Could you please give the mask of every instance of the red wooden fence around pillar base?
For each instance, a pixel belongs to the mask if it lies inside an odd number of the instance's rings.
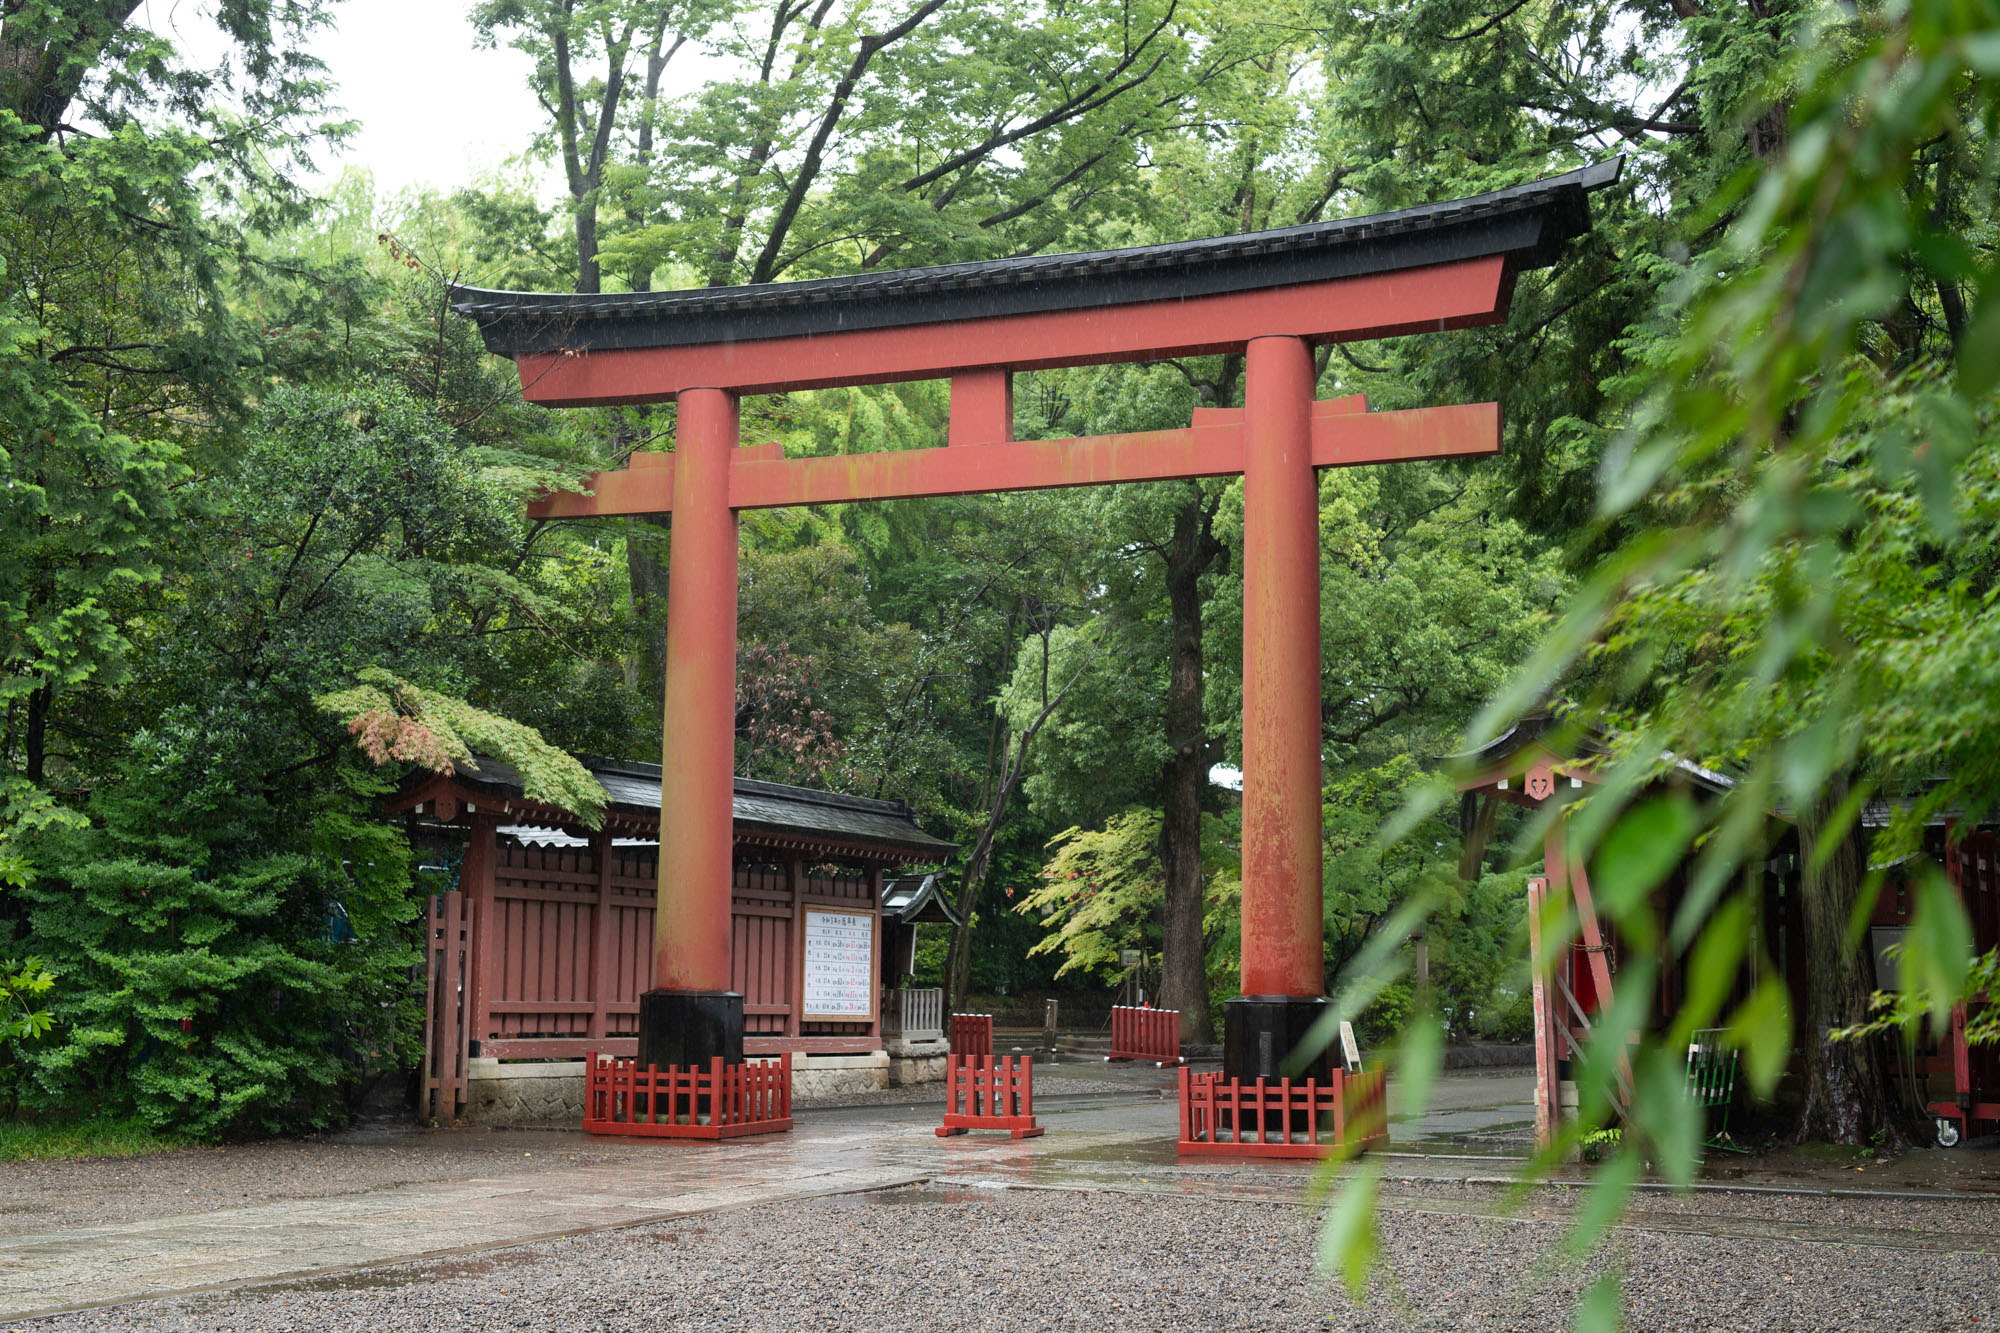
[[[1114,1006],[1111,1011],[1111,1043],[1107,1061],[1153,1061],[1161,1068],[1185,1063],[1179,1049],[1179,1011],[1129,1006]]]
[[[1354,1074],[1332,1071],[1330,1082],[1225,1078],[1220,1072],[1195,1073],[1183,1067],[1179,1077],[1180,1135],[1179,1154],[1295,1158],[1323,1158],[1344,1152],[1388,1145],[1385,1071],[1379,1067]]]
[[[990,1015],[970,1014],[953,1014],[951,1018],[949,1046],[950,1053],[971,1056],[990,1056],[994,1054],[993,1020]]]
[[[971,1129],[1006,1129],[1015,1140],[1044,1134],[1033,1115],[1032,1057],[965,1056],[953,1051],[947,1058],[947,1108],[942,1126],[935,1131],[939,1138],[962,1134]]]
[[[586,1080],[583,1127],[586,1133],[715,1140],[791,1130],[791,1054],[784,1053],[774,1062],[726,1064],[718,1057],[705,1070],[699,1067],[638,1068],[634,1059],[586,1053]]]

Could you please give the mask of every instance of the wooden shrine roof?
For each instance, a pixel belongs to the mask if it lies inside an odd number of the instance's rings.
[[[1478,748],[1437,757],[1437,762],[1459,768],[1469,775],[1460,780],[1460,790],[1505,789],[1538,763],[1564,774],[1590,779],[1610,751],[1602,737],[1591,730],[1570,725],[1544,712],[1526,716]],[[1734,788],[1734,778],[1685,758],[1664,755],[1671,767],[1699,788],[1716,794]]]
[[[907,924],[934,923],[962,925],[943,887],[943,877],[936,873],[891,877],[883,882],[881,904],[884,914]]]
[[[1590,225],[1587,194],[1618,179],[1621,156],[1571,172],[1476,196],[1387,212],[1251,233],[1103,251],[1025,256],[801,281],[675,291],[602,294],[528,293],[452,287],[452,309],[477,321],[489,351],[512,357],[564,351],[665,348],[920,325],[1062,310],[1079,310],[1272,288],[1504,255],[1515,270],[1547,266]]]
[[[878,800],[739,777],[734,780],[733,817],[736,840],[841,859],[856,857],[879,862],[939,862],[956,855],[959,846],[930,835],[918,825],[907,801]],[[521,776],[502,760],[482,756],[477,771],[461,770],[449,778],[418,773],[390,803],[391,808],[423,810],[447,824],[458,819],[463,808],[500,815],[507,823],[569,829],[576,825],[574,813],[524,798]],[[632,761],[586,760],[586,765],[606,791],[606,828],[622,838],[658,839],[661,767]]]

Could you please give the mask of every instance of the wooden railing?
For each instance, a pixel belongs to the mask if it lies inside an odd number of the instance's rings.
[[[941,1040],[944,1036],[944,1017],[943,992],[941,988],[910,989],[900,988],[885,990],[882,1011],[884,1037],[896,1036],[908,1041]]]
[[[992,1015],[964,1014],[952,1014],[950,1021],[950,1052],[954,1055],[994,1055]]]
[[[654,1137],[721,1139],[790,1130],[791,1126],[791,1071],[788,1051],[773,1061],[726,1064],[718,1056],[703,1067],[638,1068],[634,1060],[592,1052],[586,1054],[586,1083],[583,1128],[586,1133]]]
[[[1179,1046],[1180,1011],[1139,1007],[1117,1006],[1111,1010],[1111,1043],[1107,1061],[1151,1061],[1162,1067],[1183,1064]]]
[[[1179,1074],[1180,1155],[1218,1155],[1287,1158],[1321,1158],[1388,1144],[1385,1071],[1379,1067],[1354,1074],[1332,1071],[1327,1081],[1282,1079],[1245,1082],[1216,1072],[1195,1073],[1183,1066]]]
[[[1044,1131],[1034,1118],[1032,1056],[996,1057],[989,1055],[964,1055],[954,1052],[948,1056],[946,1113],[935,1135],[946,1138],[974,1129],[1007,1129],[1014,1140],[1042,1136]]]

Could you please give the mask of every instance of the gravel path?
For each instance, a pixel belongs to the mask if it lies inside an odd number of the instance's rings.
[[[1627,1325],[1634,1329],[1844,1330],[1970,1328],[1993,1318],[2000,1295],[2000,1258],[1624,1231],[1587,1262],[1562,1257],[1558,1224],[1388,1213],[1380,1217],[1385,1273],[1361,1308],[1312,1273],[1313,1219],[1297,1207],[1201,1198],[930,1188],[754,1208],[495,1252],[473,1259],[389,1269],[281,1287],[128,1306],[22,1325],[43,1330],[213,1330],[218,1333],[459,1328],[627,1332],[634,1327],[749,1330],[1338,1329],[1563,1329],[1583,1284],[1607,1262],[1628,1275]]]
[[[1913,1231],[1981,1233],[1993,1235],[1995,1251],[2000,1253],[2000,1195],[1964,1200],[1901,1199],[1890,1197],[1864,1199],[1709,1191],[1688,1195],[1648,1190],[1634,1193],[1630,1211],[1635,1217],[1651,1216],[1744,1218],[1785,1223]],[[1392,1172],[1382,1185],[1383,1194],[1399,1198],[1454,1200],[1504,1209],[1509,1191],[1502,1187],[1412,1177],[1397,1180]],[[1539,1188],[1527,1194],[1525,1205],[1532,1209],[1568,1210],[1579,1204],[1587,1192],[1586,1188]]]

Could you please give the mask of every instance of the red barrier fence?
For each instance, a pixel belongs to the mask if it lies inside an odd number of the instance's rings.
[[[990,1056],[994,1055],[992,1015],[952,1014],[951,1019],[949,1053],[971,1056]]]
[[[1111,1011],[1111,1043],[1107,1061],[1153,1061],[1160,1067],[1184,1064],[1179,1047],[1180,1011],[1116,1005]]]
[[[791,1130],[791,1054],[784,1053],[775,1061],[726,1064],[718,1056],[705,1070],[699,1067],[638,1068],[634,1059],[586,1053],[586,1081],[583,1128],[586,1133],[715,1140]]]
[[[964,1133],[970,1129],[1005,1129],[1016,1139],[1040,1136],[1045,1132],[1034,1119],[1032,1057],[962,1056],[955,1051],[947,1056],[947,1102],[943,1125],[935,1131],[940,1138]]]
[[[1325,1158],[1341,1151],[1381,1147],[1388,1143],[1385,1072],[1380,1066],[1353,1074],[1333,1070],[1330,1082],[1259,1079],[1248,1083],[1213,1072],[1196,1073],[1183,1067],[1179,1079],[1180,1131],[1179,1154],[1285,1158]]]

